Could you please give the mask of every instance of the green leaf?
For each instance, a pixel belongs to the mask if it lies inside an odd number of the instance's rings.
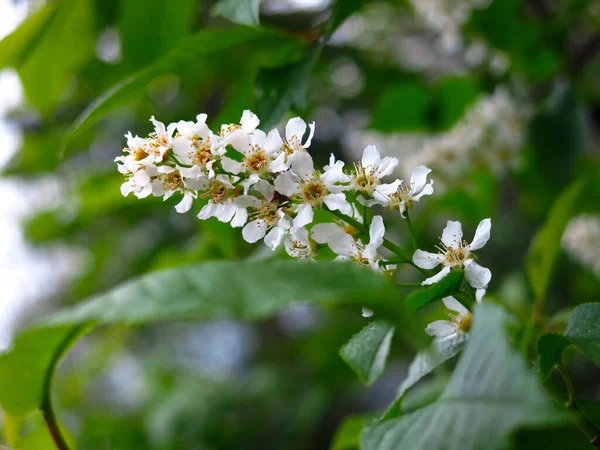
[[[79,117],[71,129],[65,145],[73,137],[94,123],[114,108],[130,100],[146,89],[147,85],[158,77],[175,71],[200,59],[209,59],[218,54],[220,58],[225,53],[246,48],[250,49],[244,57],[253,58],[257,66],[278,66],[297,58],[298,53],[302,47],[302,42],[297,38],[267,30],[240,27],[234,30],[203,30],[183,40],[168,53],[150,65],[116,85],[90,105]],[[206,71],[211,68],[207,66]]]
[[[345,418],[341,425],[337,429],[331,446],[331,450],[351,450],[359,448],[360,440],[360,436],[366,420],[361,417],[355,416],[351,416]]]
[[[556,333],[548,333],[541,336],[538,342],[537,350],[540,366],[540,376],[543,380],[547,379],[556,364],[560,362],[562,353],[567,346],[571,345],[571,341],[563,335]]]
[[[253,26],[259,26],[259,9],[261,0],[221,0],[212,8],[212,16],[221,16],[235,23]]]
[[[382,305],[394,302],[397,294],[393,284],[380,275],[349,264],[304,264],[293,261],[244,261],[238,262],[218,262],[193,265],[152,273],[127,283],[39,322],[18,336],[12,349],[0,356],[0,403],[6,411],[14,415],[25,414],[40,405],[43,384],[52,362],[60,352],[85,331],[84,326],[119,323],[131,325],[161,320],[236,318],[246,320],[265,318],[300,300],[330,305],[348,302],[361,305],[365,302]]]
[[[553,205],[544,224],[535,237],[526,257],[526,266],[532,288],[536,297],[545,297],[550,286],[554,267],[560,253],[561,238],[568,221],[572,218],[576,211],[577,204],[584,191],[584,183],[576,182],[564,190]]]
[[[403,82],[384,91],[375,105],[374,112],[373,122],[370,127],[378,131],[387,132],[420,130],[428,128],[427,116],[430,105],[429,93],[417,82]]]
[[[43,419],[41,413],[36,413],[31,425],[35,428],[17,441],[14,445],[15,448],[21,450],[56,450],[56,445],[53,440]],[[59,424],[60,429],[68,444],[70,449],[74,450],[77,448],[76,441],[66,428],[61,424]]]
[[[463,349],[467,341],[468,335],[464,333],[453,338],[442,340],[434,340],[431,345],[427,350],[419,352],[409,367],[407,376],[399,387],[396,399],[386,412],[384,416],[385,419],[396,417],[400,415],[402,411],[402,401],[409,390],[420,380],[446,361],[455,356]]]
[[[17,69],[28,101],[42,113],[48,114],[59,102],[74,73],[93,55],[95,42],[92,5],[89,0],[65,0],[57,5],[44,7],[0,43],[0,65],[12,65]]]
[[[458,121],[464,114],[467,108],[476,101],[481,91],[475,77],[454,77],[444,79],[437,84],[433,96],[433,100],[432,108],[434,108],[433,114],[436,116],[436,128],[443,129],[448,129]]]
[[[578,306],[574,309],[568,326],[565,332],[565,336],[586,356],[592,360],[596,365],[600,366],[600,303],[591,303]]]
[[[586,112],[573,87],[564,82],[557,82],[553,90],[536,116],[532,118],[529,128],[529,141],[531,145],[536,169],[547,185],[557,191],[564,187],[571,179],[578,157],[586,150],[588,130],[587,132]]]
[[[580,412],[592,423],[595,427],[600,428],[600,402],[596,401],[587,400],[581,399],[576,399],[575,403]]]
[[[406,304],[412,309],[417,310],[435,301],[458,292],[462,283],[464,275],[463,271],[454,271],[438,282],[430,286],[413,291],[406,299]]]
[[[189,35],[194,24],[196,0],[122,0],[120,4],[120,12],[119,31],[122,44],[123,61],[129,69],[135,70],[152,62],[178,44],[185,36]]]
[[[574,309],[564,335],[556,333],[547,333],[541,336],[538,342],[537,350],[540,366],[540,376],[543,380],[547,379],[556,364],[560,363],[563,350],[570,345],[575,345],[584,355],[592,360],[596,365],[600,366],[600,303],[591,303],[578,306]]]
[[[363,329],[346,343],[340,350],[340,355],[358,376],[362,383],[369,386],[377,380],[384,370],[392,339],[394,332],[394,327],[382,321],[374,321]]]
[[[510,435],[521,427],[555,427],[570,423],[568,416],[556,410],[528,368],[520,353],[509,344],[506,328],[509,318],[499,306],[488,303],[475,306],[474,323],[472,335],[448,385],[438,401],[414,412],[406,414],[396,419],[382,421],[364,429],[361,440],[361,450],[420,449],[442,449],[449,450],[482,449],[491,450],[509,448]]]

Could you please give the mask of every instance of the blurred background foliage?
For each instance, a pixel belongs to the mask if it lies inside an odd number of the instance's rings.
[[[23,223],[27,239],[36,248],[63,246],[77,253],[66,287],[43,304],[69,305],[141,273],[202,261],[241,258],[286,258],[284,253],[248,245],[230,225],[174,213],[173,200],[122,198],[119,192],[121,177],[112,162],[125,144],[125,131],[145,136],[151,129],[150,115],[164,122],[193,119],[200,112],[208,113],[211,126],[238,121],[243,109],[253,109],[262,119],[261,127],[281,125],[293,113],[318,123],[311,153],[323,164],[331,153],[348,161],[356,160],[366,145],[374,142],[382,153],[400,158],[399,174],[406,177],[420,161],[433,167],[437,195],[417,206],[413,219],[422,247],[432,245],[447,218],[464,221],[468,237],[482,218],[493,217],[492,240],[480,256],[494,272],[490,293],[520,318],[528,318],[533,297],[547,294],[557,331],[565,327],[564,310],[597,299],[600,270],[573,258],[560,258],[562,233],[570,218],[583,213],[600,215],[598,132],[600,125],[600,7],[594,0],[400,1],[337,0],[61,0],[54,1],[14,0],[28,4],[29,15],[17,29],[0,42],[0,66],[17,70],[26,99],[6,116],[23,131],[21,145],[4,166],[5,179],[31,186],[48,177],[58,182],[57,192],[35,193],[43,199]],[[355,448],[351,422],[334,442],[333,434],[345,416],[376,413],[390,402],[411,357],[399,341],[393,343],[391,368],[374,387],[363,389],[338,354],[338,348],[365,324],[356,308],[321,309],[301,306],[257,324],[222,322],[147,326],[140,330],[107,328],[85,338],[62,365],[56,384],[59,414],[82,449],[256,449]],[[573,357],[573,378],[591,400],[600,398],[599,371]],[[388,232],[401,244],[406,237],[400,217],[388,217]],[[28,418],[29,442],[22,447],[42,449],[49,444],[34,441],[39,417]],[[439,306],[423,310],[423,321],[440,315]],[[37,304],[24,317],[36,317],[43,308]],[[531,247],[534,234],[543,224],[544,231]],[[573,195],[574,182],[585,186]]]

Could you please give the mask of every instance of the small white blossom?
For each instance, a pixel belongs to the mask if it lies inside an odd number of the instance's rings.
[[[347,187],[339,186],[338,183],[346,183],[350,180],[343,172],[344,163],[338,160],[333,167],[329,167],[323,174],[315,171],[312,157],[307,153],[297,152],[290,157],[292,169],[279,175],[275,182],[275,188],[280,194],[297,199],[302,202],[296,209],[297,214],[293,222],[294,228],[301,228],[312,222],[314,216],[313,207],[320,207],[324,203],[330,210],[338,210],[345,214],[352,214],[352,208],[342,191]]]
[[[197,189],[201,186],[200,177],[200,172],[198,168],[193,168],[189,169],[180,167],[162,166],[157,167],[157,175],[152,182],[152,194],[155,196],[162,196],[165,201],[177,192],[183,192],[183,199],[175,208],[178,213],[184,213],[190,210],[194,199],[198,197]]]
[[[591,269],[600,278],[600,259],[598,256],[600,253],[600,216],[586,215],[580,215],[570,220],[563,234],[561,243],[563,248],[569,256],[585,267]]]
[[[274,200],[274,187],[265,180],[260,180],[254,187],[262,196],[262,198],[249,195],[242,195],[236,199],[237,206],[241,208],[252,208],[252,212],[249,215],[249,221],[242,231],[243,238],[250,243],[254,243],[263,238],[266,245],[273,250],[279,246],[292,225],[292,220],[285,212],[283,207],[279,205],[278,201]]]
[[[207,114],[198,114],[196,122],[187,121],[181,121],[177,123],[178,136],[173,139],[172,145],[174,155],[181,164],[192,166],[198,166],[211,177],[214,176],[213,165],[217,158],[221,156],[226,152],[224,148],[213,147],[216,138],[206,124]]]
[[[124,157],[119,157],[115,160],[123,163],[118,165],[119,172],[125,175],[126,181],[121,185],[120,190],[122,195],[126,197],[129,193],[133,192],[136,197],[140,198],[144,198],[148,196],[152,193],[152,186],[151,182],[153,177],[157,175],[157,167],[153,165],[141,166]]]
[[[312,232],[312,237],[317,243],[326,244],[330,247],[332,251],[338,255],[338,260],[350,260],[360,265],[370,267],[375,270],[383,270],[379,263],[382,258],[377,251],[382,245],[385,232],[383,220],[381,216],[374,216],[369,229],[369,242],[366,246],[359,240],[357,240],[351,235],[345,232],[337,224],[329,223],[318,224],[313,227]]]
[[[385,157],[382,159],[380,154],[374,145],[370,145],[364,149],[363,155],[360,162],[354,164],[354,173],[350,176],[352,189],[365,194],[372,195],[374,190],[379,186],[382,178],[391,174],[397,166],[399,162],[397,158]]]
[[[201,180],[201,189],[206,192],[202,196],[209,198],[208,204],[204,206],[197,217],[203,221],[211,217],[215,217],[220,221],[226,223],[230,223],[232,227],[241,227],[246,223],[248,215],[246,208],[239,207],[236,202],[237,192],[233,184],[235,181],[232,177],[220,174],[213,178],[203,177]]]
[[[470,331],[472,322],[472,314],[459,302],[453,296],[448,296],[442,300],[446,308],[457,313],[457,314],[448,313],[451,319],[452,320],[438,320],[431,323],[426,327],[426,332],[430,335],[442,340],[458,337],[462,333],[467,333]]]
[[[300,228],[298,229],[293,229],[290,235],[285,242],[285,247],[287,254],[294,258],[302,260],[313,260],[311,259],[319,253],[315,247],[315,242],[310,240],[308,230],[305,228]]]
[[[375,188],[373,195],[375,199],[368,204],[379,204],[392,210],[399,210],[403,217],[406,210],[411,208],[414,202],[418,202],[424,196],[433,194],[433,180],[427,183],[427,176],[432,171],[428,167],[420,165],[416,167],[412,172],[409,186],[403,184],[403,180],[397,180],[389,184],[383,184]]]
[[[437,254],[418,250],[413,254],[413,262],[419,267],[425,269],[432,269],[441,264],[445,267],[434,276],[423,281],[422,285],[429,285],[437,282],[449,274],[451,270],[460,270],[464,268],[466,280],[476,289],[486,289],[492,275],[490,270],[481,266],[474,261],[473,251],[480,249],[486,244],[490,237],[491,225],[491,218],[480,221],[471,244],[463,240],[462,225],[457,221],[448,221],[441,238],[441,245]]]
[[[149,135],[149,137],[146,142],[146,152],[151,156],[154,163],[158,163],[162,162],[166,155],[172,148],[172,144],[173,134],[177,125],[172,123],[165,127],[164,123],[157,121],[153,115],[150,120],[154,124],[155,131]]]
[[[374,312],[374,311],[366,307],[362,307],[362,311],[361,313],[363,318],[369,318],[373,316]]]

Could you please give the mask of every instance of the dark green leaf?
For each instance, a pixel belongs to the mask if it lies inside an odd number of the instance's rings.
[[[364,328],[340,349],[340,354],[344,360],[354,371],[364,385],[371,385],[383,373],[395,328],[382,321],[375,321]]]
[[[586,418],[596,427],[600,429],[600,401],[595,401],[580,399],[576,399],[575,403],[577,407]]]
[[[578,158],[585,150],[587,142],[587,132],[586,113],[574,89],[564,82],[558,82],[551,94],[537,115],[531,120],[529,133],[529,137],[537,170],[547,185],[558,191],[570,181]]]
[[[252,45],[252,51],[246,57],[253,58],[257,66],[277,66],[295,59],[302,46],[301,41],[290,36],[284,35],[271,31],[240,27],[234,30],[204,30],[183,40],[180,44],[154,63],[116,85],[90,105],[81,115],[74,124],[70,132],[69,138],[93,124],[111,110],[136,96],[147,87],[148,83],[160,76],[174,71],[199,59],[208,58],[212,55],[221,55],[229,51]]]
[[[536,297],[545,297],[550,286],[555,263],[560,253],[561,238],[567,223],[575,213],[578,200],[584,191],[584,183],[576,182],[563,191],[554,204],[548,215],[546,221],[534,239],[526,258],[526,265],[532,287]]]
[[[24,414],[36,408],[40,403],[43,382],[50,363],[62,346],[73,341],[83,330],[79,330],[82,324],[109,324],[113,323],[138,324],[160,320],[232,318],[249,320],[267,317],[299,300],[331,305],[346,301],[361,305],[366,302],[383,305],[395,301],[396,293],[391,283],[379,275],[349,264],[302,264],[295,261],[248,261],[244,262],[219,262],[194,265],[149,274],[67,310],[58,313],[35,325],[18,336],[12,350],[0,356],[0,403],[5,410],[14,415]]]
[[[428,128],[428,120],[427,115],[430,105],[428,92],[417,82],[408,83],[404,82],[383,92],[375,107],[373,121],[370,128],[385,132],[421,130]]]
[[[212,14],[216,16],[220,16],[237,23],[252,26],[259,26],[259,9],[261,0],[221,0],[212,8]]]
[[[537,350],[540,366],[540,376],[543,380],[547,379],[556,364],[560,362],[561,356],[564,349],[571,344],[570,340],[562,335],[557,333],[548,333],[541,336],[538,342]]]
[[[345,418],[341,425],[337,429],[331,446],[331,450],[353,450],[359,448],[360,441],[360,437],[365,421],[362,417],[352,416]]]
[[[407,392],[420,380],[446,361],[455,356],[463,349],[466,343],[468,335],[463,333],[452,338],[440,341],[435,340],[427,350],[419,352],[409,367],[407,376],[399,387],[397,396],[393,404],[389,407],[384,416],[385,419],[397,417],[401,414],[402,408],[402,401]]]
[[[89,0],[66,0],[55,6],[49,5],[35,14],[14,32],[2,41],[0,63],[14,66],[19,73],[28,101],[42,113],[47,114],[56,106],[75,72],[93,55],[95,40],[93,22],[93,10]]]
[[[179,41],[191,32],[197,4],[196,0],[124,0],[120,2],[121,14],[119,29],[122,45],[123,60],[129,69],[135,70],[150,63],[177,45]]]
[[[462,271],[454,271],[438,282],[430,286],[418,289],[412,292],[406,299],[406,304],[412,309],[417,310],[437,300],[439,300],[456,292],[458,292],[462,283],[464,274]]]
[[[498,305],[488,304],[477,305],[474,314],[474,325],[472,335],[448,385],[438,401],[414,412],[406,414],[397,419],[382,421],[364,429],[361,440],[361,450],[422,449],[443,449],[448,450],[481,449],[491,450],[508,448],[511,434],[519,428],[528,427],[554,427],[569,424],[569,417],[555,410],[520,354],[509,343],[506,328],[509,317]]]
[[[565,336],[585,355],[593,361],[596,365],[600,366],[600,303],[591,303],[578,306],[574,309],[568,326],[565,332]]]
[[[433,113],[436,117],[436,128],[447,129],[456,123],[464,114],[467,108],[476,101],[480,93],[480,89],[476,79],[472,77],[458,77],[443,79],[435,88],[432,107],[434,109]]]

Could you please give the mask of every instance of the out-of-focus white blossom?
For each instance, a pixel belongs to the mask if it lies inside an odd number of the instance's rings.
[[[456,312],[457,314],[448,313],[451,319],[452,320],[440,320],[430,323],[426,328],[426,333],[440,340],[456,338],[462,333],[467,333],[470,331],[472,322],[472,314],[458,301],[453,296],[443,298],[442,300],[447,309]],[[477,301],[478,303],[482,300],[478,297]]]
[[[600,278],[600,259],[598,256],[600,253],[600,216],[588,215],[580,215],[570,220],[563,234],[561,243],[564,250],[570,257],[582,265],[588,268]]]
[[[379,204],[393,210],[399,210],[401,215],[404,217],[404,212],[412,207],[413,202],[418,202],[424,196],[433,194],[433,180],[427,183],[427,177],[431,170],[427,166],[416,166],[412,173],[409,185],[405,185],[402,180],[397,180],[389,184],[382,184],[375,189],[373,203]]]

